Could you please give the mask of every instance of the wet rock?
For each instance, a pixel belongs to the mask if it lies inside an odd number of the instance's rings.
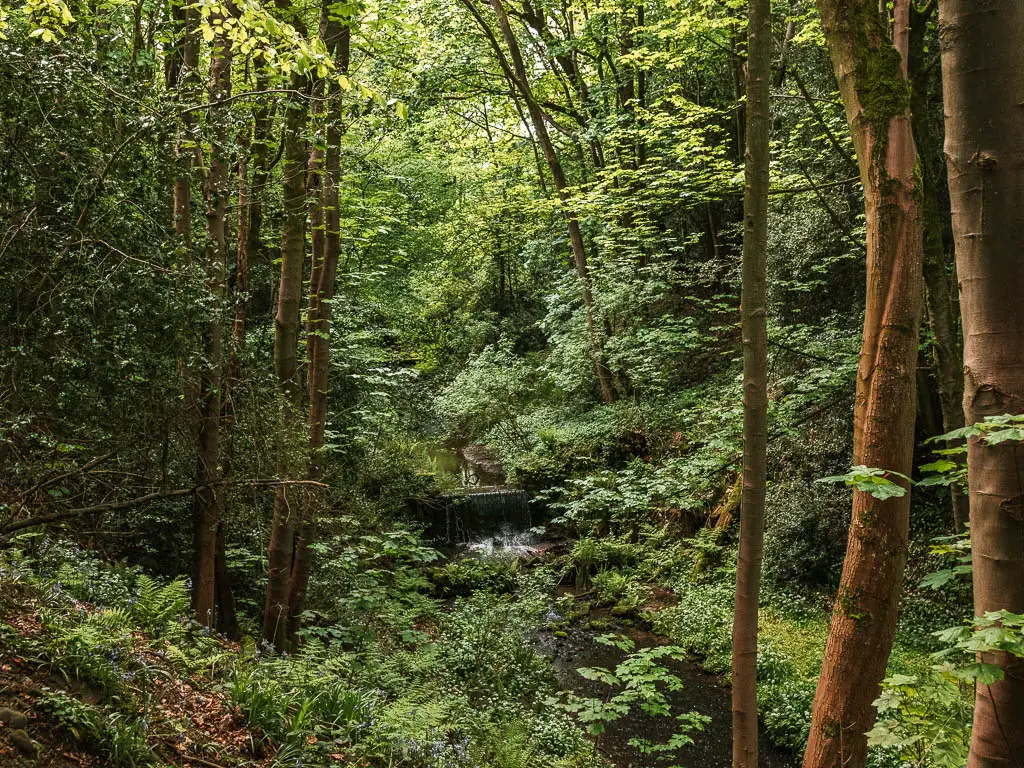
[[[13,730],[25,730],[28,725],[28,719],[26,715],[16,710],[8,708],[2,708],[0,711],[0,722]]]
[[[20,729],[10,731],[10,741],[17,750],[25,756],[32,759],[38,758],[40,747],[28,734],[25,730]]]

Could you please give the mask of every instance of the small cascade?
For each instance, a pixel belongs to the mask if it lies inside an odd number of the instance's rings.
[[[442,540],[456,552],[478,557],[525,557],[540,551],[534,527],[534,510],[530,495],[526,491],[506,486],[498,463],[478,446],[467,446],[451,455],[457,465],[448,470],[460,479],[463,491],[448,496],[442,510],[437,510],[429,527],[429,534],[438,540]]]
[[[464,518],[482,524],[488,521],[505,523],[523,529],[533,528],[529,494],[523,490],[507,488],[498,489],[468,494],[461,502],[461,506],[465,509]]]

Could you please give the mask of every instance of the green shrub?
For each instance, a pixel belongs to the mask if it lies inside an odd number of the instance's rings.
[[[792,587],[800,585],[817,588],[837,585],[846,545],[847,531],[851,510],[850,492],[845,488],[823,485],[796,479],[789,479],[771,485],[768,491],[764,549],[764,578],[767,583]]]
[[[477,589],[498,593],[512,592],[516,587],[519,568],[519,560],[498,558],[484,559],[468,558],[452,562],[434,570],[430,576],[440,597],[468,596]]]
[[[134,768],[154,763],[154,756],[147,742],[145,721],[135,716],[84,703],[63,691],[45,689],[38,699],[39,706],[50,713],[62,728],[66,730],[78,741],[98,749],[116,768]]]

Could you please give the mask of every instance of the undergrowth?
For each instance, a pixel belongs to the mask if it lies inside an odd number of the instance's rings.
[[[411,562],[432,560],[413,534],[358,536],[349,575],[367,569],[385,550],[390,564],[409,564],[409,572],[396,582],[394,566],[376,579],[359,577],[360,588],[335,597],[328,623],[314,624],[295,654],[279,654],[249,639],[233,645],[185,618],[188,600],[186,581],[160,582],[136,570],[106,566],[72,546],[39,538],[2,554],[0,638],[4,659],[24,680],[20,699],[0,703],[28,708],[36,738],[44,738],[46,722],[70,744],[119,768],[187,763],[186,755],[224,766],[406,766],[410,768],[585,768],[603,765],[581,729],[550,700],[556,686],[548,663],[535,650],[534,636],[542,624],[555,578],[550,568],[521,572],[514,567],[465,565],[441,567],[434,581],[414,576]],[[429,597],[433,583],[444,597],[459,594],[451,603]],[[349,631],[358,621],[365,631]]]

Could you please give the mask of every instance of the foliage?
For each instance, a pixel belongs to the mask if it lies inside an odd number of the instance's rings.
[[[880,719],[868,734],[869,745],[897,750],[903,765],[932,766],[939,768],[959,768],[965,764],[969,739],[971,709],[968,696],[974,689],[947,667],[936,667],[924,676],[894,675],[883,680],[883,694],[874,702]]]
[[[584,698],[569,693],[559,705],[572,714],[594,734],[603,733],[608,723],[618,720],[637,709],[653,717],[669,717],[673,715],[666,693],[680,690],[683,682],[664,664],[670,659],[680,660],[684,658],[684,649],[672,646],[656,646],[635,650],[635,643],[629,638],[613,635],[605,635],[595,638],[597,642],[617,647],[629,655],[612,670],[598,667],[577,669],[578,673],[586,679],[599,681],[619,691],[605,698]],[[654,743],[642,737],[635,737],[628,743],[642,755],[652,756],[656,759],[663,754],[693,743],[693,734],[702,729],[711,719],[694,711],[675,715],[680,729],[664,743]]]
[[[912,482],[909,478],[895,471],[868,467],[861,465],[853,467],[847,474],[820,478],[818,482],[827,483],[842,483],[859,491],[867,493],[876,498],[882,500],[906,495],[908,490],[893,480],[889,476],[900,478],[908,482]]]
[[[837,585],[846,543],[847,529],[850,517],[850,493],[845,488],[825,487],[799,479],[786,478],[771,485],[767,494],[764,566],[764,578],[775,587],[794,589],[798,584],[812,589]]]
[[[499,593],[513,592],[518,582],[519,565],[517,560],[495,559],[481,559],[469,558],[454,561],[431,572],[431,580],[442,597],[467,597],[475,590],[483,590]]]

